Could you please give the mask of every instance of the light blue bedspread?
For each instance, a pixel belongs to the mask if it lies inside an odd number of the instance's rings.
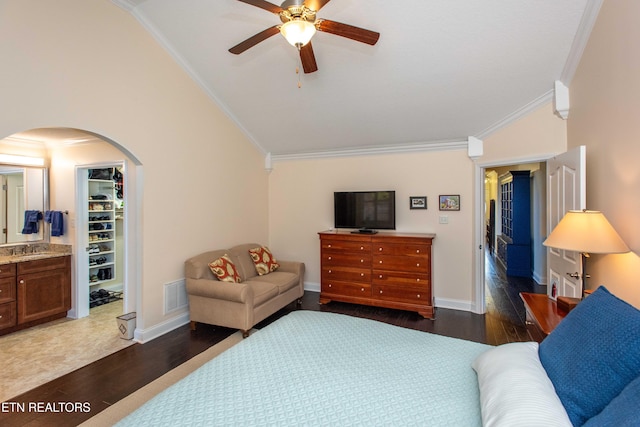
[[[337,314],[307,311],[294,311],[254,334],[212,360],[176,384],[161,393],[121,421],[119,425],[146,426],[285,426],[289,425],[330,426],[364,425],[369,426],[481,426],[481,419],[477,379],[471,365],[476,356],[491,347],[486,345],[398,327],[375,321]]]

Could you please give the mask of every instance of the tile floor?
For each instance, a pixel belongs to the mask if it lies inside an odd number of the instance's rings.
[[[122,301],[116,301],[105,305],[92,308],[89,316],[81,319],[61,319],[42,325],[0,337],[0,397],[0,401],[5,401],[38,386],[133,344],[133,340],[120,339],[116,317],[122,314]]]

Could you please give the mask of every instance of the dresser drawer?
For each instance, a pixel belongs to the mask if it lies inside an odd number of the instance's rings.
[[[16,275],[16,264],[12,263],[10,264],[0,264],[0,278],[5,277],[15,277]]]
[[[367,241],[363,242],[363,241],[335,240],[322,240],[322,244],[321,247],[323,252],[337,252],[344,253],[348,252],[357,253],[370,253],[371,249],[371,243]]]
[[[399,271],[422,272],[430,271],[430,258],[428,254],[420,256],[403,256],[397,255],[395,256],[374,254],[372,261],[372,268],[376,270],[390,270]]]
[[[336,281],[332,281],[324,282],[323,280],[321,287],[321,292],[324,294],[334,294],[343,296],[358,297],[371,297],[371,285],[364,283],[359,283]]]
[[[375,242],[372,249],[373,254],[386,255],[418,256],[429,254],[431,249],[431,245],[421,244],[392,244]]]
[[[0,303],[15,301],[16,293],[16,286],[15,277],[5,278],[0,278]]]
[[[321,257],[322,267],[343,266],[368,269],[371,267],[371,254],[359,254],[345,253],[341,254],[325,253],[323,252]]]
[[[430,296],[430,291],[429,287],[399,286],[374,285],[372,291],[372,296],[377,299],[423,305],[431,305]]]
[[[323,283],[332,280],[342,281],[369,282],[371,281],[371,270],[358,268],[339,266],[322,267],[321,279]]]
[[[423,273],[408,273],[396,271],[373,270],[372,276],[374,284],[383,285],[416,286],[420,286],[429,289],[430,285],[430,275]]]
[[[16,326],[16,302],[10,302],[8,303],[0,304],[0,329]]]

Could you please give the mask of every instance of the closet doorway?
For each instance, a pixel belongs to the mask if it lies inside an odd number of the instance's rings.
[[[91,314],[91,309],[113,303],[117,303],[125,308],[119,314],[126,310],[128,292],[126,268],[127,250],[125,227],[126,211],[124,182],[125,182],[126,167],[125,162],[112,162],[77,166],[77,236],[78,247],[76,263],[76,277],[78,301],[78,318]]]

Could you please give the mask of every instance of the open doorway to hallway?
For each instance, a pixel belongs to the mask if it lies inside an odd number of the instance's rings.
[[[484,288],[486,312],[493,321],[500,322],[504,320],[506,325],[525,321],[524,307],[519,295],[522,292],[546,293],[546,250],[542,244],[546,234],[546,162],[529,163],[484,167],[484,222],[485,226],[484,263]],[[504,333],[521,338],[528,331],[505,328]]]

